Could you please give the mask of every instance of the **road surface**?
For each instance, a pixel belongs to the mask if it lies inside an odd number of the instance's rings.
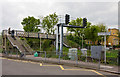
[[[29,61],[19,60],[4,58],[0,57],[0,60],[2,60],[2,75],[85,75],[91,77],[95,76],[100,77],[118,77],[118,75],[110,73],[98,71],[87,69],[76,67],[65,66],[61,65],[51,64],[45,63],[33,62]]]

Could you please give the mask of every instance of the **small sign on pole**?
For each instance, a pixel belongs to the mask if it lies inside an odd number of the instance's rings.
[[[99,36],[111,35],[111,32],[102,32],[98,33],[98,37]]]
[[[104,36],[104,42],[105,54],[104,52],[105,60],[105,65],[106,63],[106,35],[111,35],[111,32],[101,32],[97,34],[99,35],[97,36]]]

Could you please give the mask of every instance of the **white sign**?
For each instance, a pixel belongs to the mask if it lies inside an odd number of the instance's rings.
[[[98,33],[98,36],[103,35],[103,36],[107,35],[111,35],[111,32],[102,32]]]

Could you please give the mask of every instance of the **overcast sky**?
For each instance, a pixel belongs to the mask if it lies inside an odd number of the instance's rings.
[[[5,0],[0,3],[0,32],[4,29],[8,29],[10,26],[13,29],[17,29],[22,30],[23,26],[21,24],[22,19],[28,16],[33,16],[37,18],[40,16],[45,16],[51,14],[55,12],[60,16],[62,17],[61,22],[64,22],[64,16],[66,13],[71,15],[71,19],[76,19],[78,17],[86,17],[90,23],[91,22],[94,26],[94,24],[104,23],[108,28],[118,28],[118,4],[117,0],[114,1],[110,0],[112,2],[99,2],[89,1],[84,2],[75,0],[76,1],[67,0],[63,1],[57,0],[58,1],[52,0],[44,0],[46,1],[40,0],[22,0],[24,1],[18,0]]]

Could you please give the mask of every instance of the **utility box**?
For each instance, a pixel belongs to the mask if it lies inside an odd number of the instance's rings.
[[[71,61],[72,60],[76,60],[77,56],[77,48],[70,48],[69,51],[68,55]]]
[[[104,54],[105,50],[104,46],[91,46],[91,58],[100,59],[104,59]]]
[[[86,48],[82,48],[81,50],[82,54],[82,56],[86,56],[87,54],[87,49]]]

